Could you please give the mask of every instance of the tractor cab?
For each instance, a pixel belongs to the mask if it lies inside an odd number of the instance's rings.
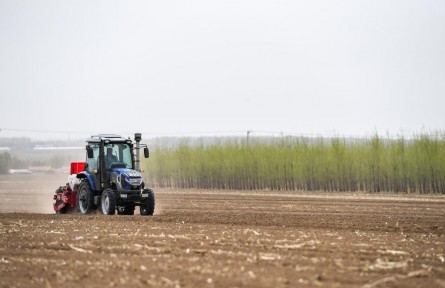
[[[85,168],[90,174],[97,187],[108,188],[113,184],[110,180],[112,170],[113,171],[119,171],[118,169],[136,170],[134,172],[140,172],[139,155],[140,144],[136,136],[136,148],[130,138],[126,139],[118,135],[102,135],[93,136],[88,139],[86,149],[87,153],[86,166]],[[148,148],[144,147],[144,154],[148,159]]]

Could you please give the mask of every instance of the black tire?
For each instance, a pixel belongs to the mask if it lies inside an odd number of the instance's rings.
[[[101,201],[101,207],[103,214],[108,215],[114,215],[116,210],[116,199],[114,191],[110,189],[105,189],[102,194]]]
[[[80,184],[78,192],[78,199],[77,203],[78,209],[82,214],[88,214],[93,212],[96,208],[94,204],[94,195],[87,180],[83,180]]]
[[[135,206],[133,205],[130,205],[126,206],[118,206],[117,209],[117,214],[120,215],[134,215]]]
[[[144,216],[151,216],[154,214],[155,204],[155,199],[154,192],[150,189],[144,189],[143,194],[148,194],[148,197],[147,197],[145,202],[141,204],[140,209],[140,214]]]

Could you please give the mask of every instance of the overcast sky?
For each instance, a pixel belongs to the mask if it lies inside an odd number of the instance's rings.
[[[198,1],[124,1],[0,0],[0,130],[0,137],[21,135],[75,137],[76,132],[99,133],[125,133],[142,132],[149,136],[173,134],[243,133],[248,130],[302,134],[343,135],[395,134],[445,129],[445,1],[333,0],[280,1],[276,0]]]

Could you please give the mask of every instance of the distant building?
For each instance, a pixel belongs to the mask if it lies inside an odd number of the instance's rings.
[[[10,169],[9,172],[9,174],[30,174],[33,172],[27,169]]]

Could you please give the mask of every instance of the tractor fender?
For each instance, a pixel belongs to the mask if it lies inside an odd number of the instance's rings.
[[[89,183],[92,190],[97,190],[95,182],[91,173],[87,171],[82,171],[76,175],[77,178],[82,179],[87,179]]]

